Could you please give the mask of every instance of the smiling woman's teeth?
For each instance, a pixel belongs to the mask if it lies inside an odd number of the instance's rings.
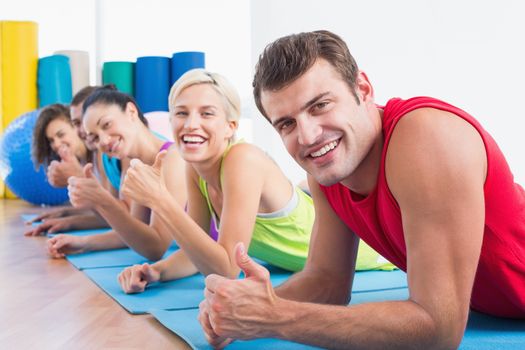
[[[184,142],[190,142],[197,143],[204,142],[204,139],[202,137],[196,136],[184,136],[183,139]]]
[[[336,147],[337,145],[337,141],[334,141],[326,145],[319,150],[310,154],[311,157],[319,157],[325,154]]]

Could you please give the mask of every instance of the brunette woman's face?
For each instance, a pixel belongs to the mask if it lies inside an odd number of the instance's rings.
[[[82,146],[82,141],[79,137],[75,129],[69,121],[63,118],[58,118],[51,121],[47,126],[45,131],[46,137],[49,143],[51,148],[55,153],[60,154],[59,150],[62,148],[68,148],[71,154],[78,154],[79,150]]]
[[[138,118],[137,110],[132,103],[129,103],[124,111],[117,104],[107,105],[99,103],[88,107],[84,114],[83,123],[84,128],[87,134],[87,141],[93,143],[100,151],[105,153],[112,157],[121,159],[127,157],[135,138],[136,132],[134,132],[137,122],[142,123]]]

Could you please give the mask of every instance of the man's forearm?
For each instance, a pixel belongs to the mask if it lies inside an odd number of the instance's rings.
[[[305,303],[279,299],[274,319],[263,321],[260,326],[261,336],[280,338],[331,349],[414,349],[455,348],[450,339],[439,339],[434,322],[428,313],[419,305],[411,301],[388,302],[372,303],[353,306],[340,306]]]

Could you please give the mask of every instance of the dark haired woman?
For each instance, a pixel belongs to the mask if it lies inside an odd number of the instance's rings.
[[[69,175],[82,176],[82,166],[93,159],[93,154],[85,145],[83,141],[79,136],[72,122],[69,107],[61,104],[52,104],[42,109],[33,130],[32,153],[35,169],[43,165],[49,182],[56,187],[65,187],[53,183],[50,177],[50,169],[57,164],[65,164]],[[53,210],[43,214],[28,222],[28,225],[36,221],[44,221],[40,225],[32,227],[23,234],[27,236],[34,236],[66,230],[105,227],[105,223],[91,213],[73,208],[62,208],[57,210]]]
[[[75,157],[79,164],[84,164],[90,161],[92,155],[78,135],[71,121],[70,112],[67,106],[60,104],[52,104],[42,109],[35,125],[33,133],[32,153],[36,169],[42,164],[46,169],[53,160],[59,160],[68,157]]]
[[[162,166],[157,169],[168,181],[167,189],[183,207],[186,202],[186,195],[184,162],[174,147],[158,137],[148,128],[146,120],[132,97],[107,87],[102,87],[91,94],[84,103],[83,110],[84,114],[83,123],[88,138],[100,151],[127,163],[134,158],[152,166],[158,153],[165,150],[167,152]],[[48,249],[51,256],[59,258],[65,255],[90,251],[119,248],[128,246],[150,260],[160,259],[173,240],[170,232],[149,209],[133,201],[130,202],[130,209],[123,206],[120,201],[103,188],[93,175],[91,163],[84,166],[84,177],[73,177],[69,179],[69,193],[72,204],[76,207],[95,209],[109,224],[114,230],[106,234],[81,237],[68,235],[57,235],[48,241]],[[123,177],[127,169],[123,167],[122,171]]]

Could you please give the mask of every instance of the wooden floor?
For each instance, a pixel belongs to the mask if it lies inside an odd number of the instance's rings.
[[[49,259],[46,254],[44,237],[23,237],[25,226],[20,218],[20,214],[43,212],[42,208],[34,207],[19,200],[0,200],[0,348],[7,349],[190,349],[183,341],[160,324],[151,315],[131,315],[102,291],[81,272],[64,260]]]

